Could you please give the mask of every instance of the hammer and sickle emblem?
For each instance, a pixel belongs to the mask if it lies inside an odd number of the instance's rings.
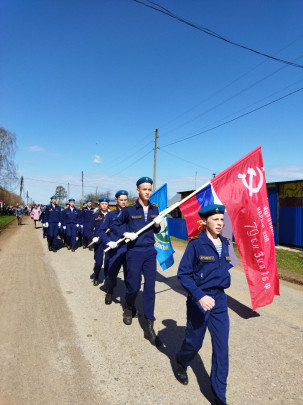
[[[247,172],[249,176],[249,181],[247,184],[246,178],[246,174],[238,174],[238,178],[241,178],[244,185],[249,191],[249,195],[250,197],[255,193],[259,192],[263,184],[263,174],[260,168],[256,167],[256,168],[258,171],[260,177],[259,182],[257,187],[253,187],[253,177],[256,176],[256,171],[252,168],[248,168]]]

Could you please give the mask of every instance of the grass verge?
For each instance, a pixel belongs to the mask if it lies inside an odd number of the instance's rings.
[[[16,217],[14,216],[0,216],[0,230],[4,229],[7,225],[16,219]]]

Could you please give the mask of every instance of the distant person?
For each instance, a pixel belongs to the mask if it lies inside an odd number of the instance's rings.
[[[37,227],[37,221],[39,221],[41,213],[41,211],[40,206],[34,205],[31,211],[31,214],[30,215],[34,222],[34,225],[36,229]]]
[[[62,218],[61,209],[56,203],[57,198],[55,195],[50,198],[51,202],[50,204],[46,206],[45,213],[45,226],[48,230],[48,247],[50,251],[57,252],[58,248],[58,240],[57,238],[59,229],[61,225]]]
[[[18,203],[15,209],[15,214],[18,220],[18,225],[21,225],[22,224],[23,210],[21,206],[20,207]]]

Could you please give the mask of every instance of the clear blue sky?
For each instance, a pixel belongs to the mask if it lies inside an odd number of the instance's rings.
[[[157,172],[157,187],[167,182],[170,198],[178,191],[197,187],[261,144],[267,181],[303,179],[303,90],[243,118],[185,141],[166,146],[172,142],[209,129],[303,87],[303,69],[283,64],[255,54],[210,36],[178,21],[130,0],[0,0],[1,21],[0,34],[0,78],[1,84],[0,111],[0,125],[16,134],[18,147],[16,158],[19,176],[24,175],[26,192],[37,202],[48,202],[57,185],[70,186],[70,197],[81,198],[81,171],[84,172],[85,192],[126,189],[135,194],[135,181],[142,176],[153,176],[153,148],[155,127],[159,129]],[[303,1],[249,0],[212,1],[198,0],[158,0],[159,4],[185,19],[216,32],[230,40],[277,57],[303,65]]]

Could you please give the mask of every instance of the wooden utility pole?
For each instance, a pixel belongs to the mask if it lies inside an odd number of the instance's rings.
[[[154,162],[153,179],[153,193],[156,189],[156,168],[157,152],[157,147],[158,133],[158,129],[156,129],[155,132],[155,140],[154,157]]]
[[[69,186],[71,185],[68,183],[68,189],[67,196],[67,200],[69,200],[70,188]]]
[[[20,200],[20,204],[21,202],[23,188],[23,176],[21,176],[20,183],[20,198],[19,196]]]
[[[83,170],[82,172],[82,203],[84,200],[84,183],[83,174]]]

